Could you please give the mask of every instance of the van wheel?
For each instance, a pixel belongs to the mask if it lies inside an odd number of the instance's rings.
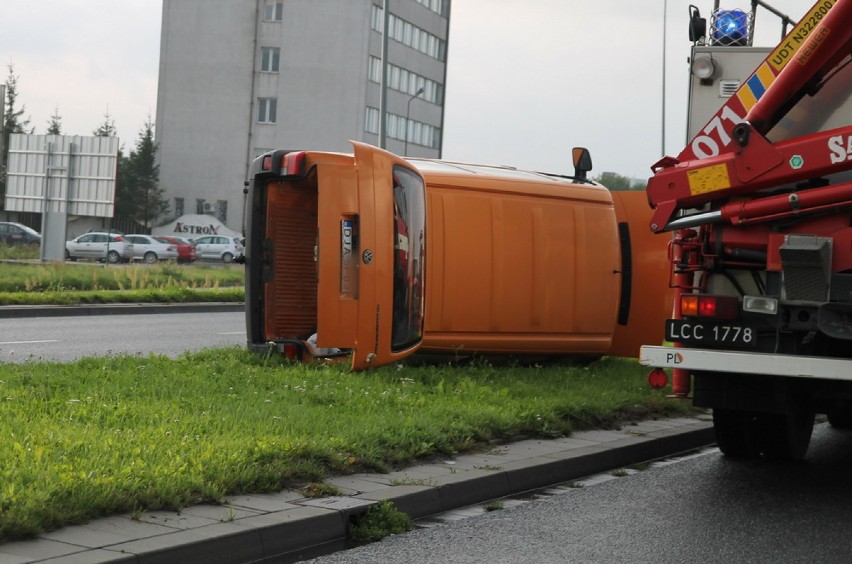
[[[152,251],[149,251],[145,253],[144,257],[144,261],[149,264],[157,263],[158,259],[157,254]]]
[[[234,257],[231,253],[227,252],[226,252],[222,255],[222,259],[224,263],[232,263],[234,259]]]

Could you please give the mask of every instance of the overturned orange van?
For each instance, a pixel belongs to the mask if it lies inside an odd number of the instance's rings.
[[[662,342],[662,332],[653,325],[672,311],[666,271],[666,242],[647,235],[648,212],[644,192],[612,192],[585,177],[591,166],[587,151],[577,148],[575,176],[570,177],[519,170],[514,168],[414,159],[408,159],[424,177],[427,188],[427,316],[422,352],[527,355],[638,356],[639,347],[649,339]]]
[[[255,160],[247,190],[246,232],[246,318],[249,349],[276,352],[295,359],[347,361],[356,370],[396,362],[414,353],[559,356],[637,356],[640,344],[662,340],[661,321],[671,312],[671,294],[667,282],[666,242],[645,233],[650,214],[644,192],[612,192],[587,178],[592,163],[586,149],[574,150],[575,174],[569,177],[531,172],[510,168],[401,157],[362,143],[353,143],[353,155],[306,151],[269,153]]]

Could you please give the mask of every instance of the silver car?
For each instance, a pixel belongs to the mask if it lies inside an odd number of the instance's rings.
[[[152,264],[162,260],[177,260],[178,256],[177,248],[174,244],[165,243],[149,235],[141,234],[130,234],[122,236],[128,241],[133,244],[133,257],[137,259],[143,259],[147,264]]]
[[[243,246],[239,238],[222,236],[202,236],[194,240],[198,259],[207,260],[220,260],[226,263],[232,263],[236,257],[243,255]]]
[[[70,260],[85,259],[93,259],[112,263],[127,262],[133,257],[133,245],[127,241],[120,235],[114,233],[96,232],[90,232],[66,242],[66,259]]]

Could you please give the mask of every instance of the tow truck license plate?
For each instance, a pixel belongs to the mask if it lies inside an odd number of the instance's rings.
[[[668,319],[666,323],[666,341],[695,345],[746,347],[755,347],[757,343],[757,333],[752,327],[743,324],[708,321]]]

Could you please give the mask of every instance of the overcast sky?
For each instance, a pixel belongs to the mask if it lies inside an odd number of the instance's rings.
[[[591,150],[594,164],[593,176],[607,171],[638,178],[648,177],[650,167],[664,152],[675,156],[685,144],[689,41],[687,33],[688,5],[694,4],[708,17],[713,0],[454,0],[451,15],[443,157],[447,159],[508,165],[548,172],[571,173],[570,147],[585,146]],[[37,133],[44,133],[51,115],[58,109],[65,134],[91,135],[109,112],[124,146],[132,148],[147,116],[155,120],[162,0],[3,0],[0,21],[0,54],[5,65],[12,64],[19,81],[18,108],[22,103]],[[781,37],[779,19],[759,9],[756,45],[775,45]],[[777,9],[797,21],[814,2],[810,0],[768,0]],[[749,0],[721,0],[722,8],[750,8]],[[664,6],[665,10],[665,98],[663,64]],[[663,99],[665,103],[665,138],[663,134]]]

